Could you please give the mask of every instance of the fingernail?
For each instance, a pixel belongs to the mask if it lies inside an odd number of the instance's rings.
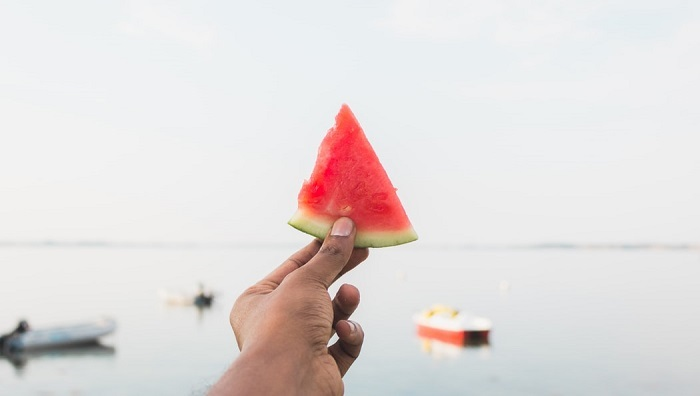
[[[352,222],[349,218],[343,217],[337,220],[333,225],[330,235],[333,236],[338,236],[345,237],[350,235],[354,226]]]
[[[349,324],[351,333],[352,333],[356,332],[357,328],[357,326],[353,321],[349,321],[348,319],[347,323]]]

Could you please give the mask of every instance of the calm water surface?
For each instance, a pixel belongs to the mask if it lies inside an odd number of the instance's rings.
[[[345,378],[347,395],[697,395],[700,390],[700,258],[698,251],[608,250],[485,250],[433,249],[410,245],[372,251],[369,260],[344,279],[360,287],[363,300],[355,317],[367,331],[362,357]],[[119,322],[117,332],[95,347],[23,356],[20,365],[0,357],[0,395],[200,395],[223,371],[238,354],[228,322],[228,311],[238,294],[288,256],[294,248],[165,249],[78,247],[0,247],[0,327],[3,332],[11,329],[20,318],[27,318],[34,326],[82,320],[108,314]],[[417,338],[410,315],[434,303],[448,304],[492,318],[495,326],[489,344],[463,348]],[[168,306],[159,298],[158,289],[194,292],[200,280],[218,293],[218,300],[210,310]]]

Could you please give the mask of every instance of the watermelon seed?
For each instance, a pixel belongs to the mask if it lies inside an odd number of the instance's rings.
[[[356,194],[361,195],[365,194],[367,190],[366,186],[364,182],[360,182],[353,188],[353,192]]]
[[[386,211],[388,206],[382,203],[374,203],[369,206],[369,209],[374,212],[381,213]]]

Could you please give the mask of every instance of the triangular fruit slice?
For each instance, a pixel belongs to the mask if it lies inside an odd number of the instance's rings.
[[[384,247],[398,245],[416,240],[417,236],[410,222],[391,182],[353,113],[347,105],[343,105],[335,119],[335,126],[328,131],[320,146],[314,169],[309,180],[305,181],[298,196],[298,209],[289,222],[295,228],[322,239],[326,236],[334,221],[341,217],[349,217],[355,222],[357,233],[355,243],[355,247]]]

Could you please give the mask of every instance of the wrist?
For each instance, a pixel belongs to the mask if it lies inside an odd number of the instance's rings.
[[[225,394],[236,395],[269,395],[273,394],[296,395],[303,395],[307,377],[312,371],[310,366],[314,360],[308,355],[308,351],[296,350],[289,345],[277,347],[270,345],[257,345],[253,344],[244,348],[225,374],[225,383],[219,383],[212,389],[211,394],[217,394],[217,388],[227,389]]]

